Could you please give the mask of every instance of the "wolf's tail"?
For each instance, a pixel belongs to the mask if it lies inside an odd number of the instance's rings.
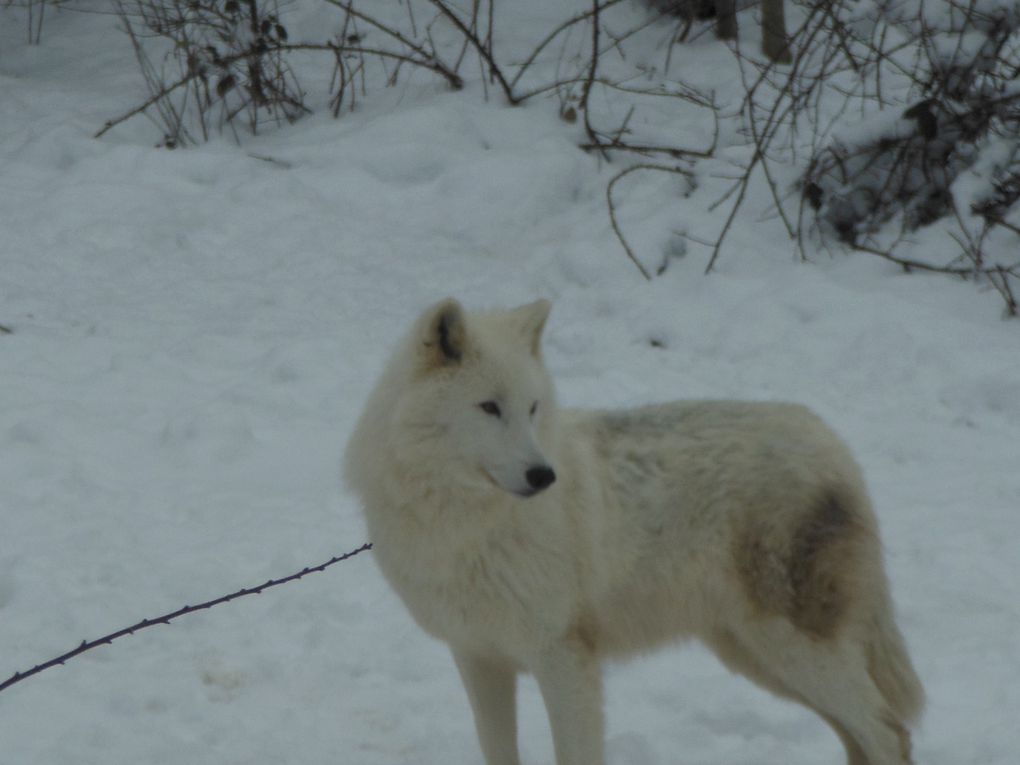
[[[925,697],[924,691],[910,658],[902,635],[894,621],[891,604],[887,604],[876,616],[868,648],[869,673],[885,699],[891,712],[903,723],[913,723],[918,719],[924,707]]]

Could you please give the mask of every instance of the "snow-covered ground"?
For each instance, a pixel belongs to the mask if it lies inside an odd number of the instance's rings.
[[[545,296],[555,302],[545,350],[564,404],[617,407],[682,397],[787,398],[812,405],[850,441],[865,469],[879,510],[900,619],[929,694],[929,709],[914,744],[919,765],[1016,765],[1020,737],[1020,324],[1001,320],[997,295],[948,278],[905,275],[878,258],[822,254],[802,265],[757,185],[711,277],[701,276],[709,252],[693,245],[651,284],[641,278],[612,234],[605,208],[605,184],[628,160],[607,165],[577,149],[583,130],[559,119],[551,98],[508,109],[474,82],[458,94],[423,76],[367,93],[356,112],[334,121],[326,112],[237,144],[227,135],[188,150],[153,149],[160,133],[140,118],[94,141],[99,126],[146,96],[128,45],[112,17],[49,11],[40,46],[26,45],[23,9],[0,9],[0,324],[13,332],[0,335],[0,680],[120,626],[316,564],[366,541],[359,510],[338,480],[343,443],[390,346],[424,305],[451,294],[473,307],[511,305]],[[173,764],[204,765],[479,763],[468,706],[447,651],[416,628],[366,555],[295,583],[142,632],[14,686],[0,695],[0,764],[9,765]],[[814,717],[728,674],[704,649],[689,645],[608,669],[608,752],[611,765],[804,765],[840,761],[838,740]],[[708,207],[726,187],[727,162],[749,156],[739,134],[723,131],[717,159],[699,165],[700,188],[686,197],[682,178],[664,173],[631,175],[618,186],[621,226],[652,270],[676,244],[676,230],[713,240],[727,210]],[[675,54],[691,77],[735,100],[739,85],[727,47],[705,35]],[[552,764],[552,747],[536,686],[526,680],[521,697],[522,753],[529,764]],[[708,137],[693,118],[684,135],[696,146]]]

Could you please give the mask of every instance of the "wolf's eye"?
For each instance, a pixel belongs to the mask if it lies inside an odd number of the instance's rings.
[[[479,406],[485,413],[497,417],[501,417],[501,411],[499,405],[494,401],[488,401],[480,402]]]
[[[531,406],[529,414],[532,418],[534,416],[537,410],[538,403],[536,400]]]

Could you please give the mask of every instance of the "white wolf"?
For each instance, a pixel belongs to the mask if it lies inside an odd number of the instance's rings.
[[[468,315],[451,298],[426,311],[397,351],[369,399],[346,451],[346,480],[362,499],[378,565],[422,628],[449,644],[470,700],[486,764],[517,765],[515,675],[523,670],[535,674],[548,710],[558,765],[603,765],[600,660],[631,654],[684,636],[701,638],[730,667],[769,690],[814,709],[839,734],[851,765],[902,765],[910,762],[910,726],[921,710],[923,692],[893,617],[876,524],[858,467],[845,446],[814,414],[799,405],[718,401],[675,403],[617,412],[557,410],[539,341],[551,305],[544,300],[507,312]]]

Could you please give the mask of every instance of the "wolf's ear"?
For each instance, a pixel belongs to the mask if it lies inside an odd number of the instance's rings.
[[[459,303],[454,298],[447,298],[428,310],[422,320],[424,354],[429,366],[440,366],[459,363],[463,356],[466,343],[466,335],[464,311]]]
[[[512,312],[519,320],[521,329],[530,351],[536,357],[540,354],[542,333],[552,307],[552,303],[544,298],[516,309]]]

